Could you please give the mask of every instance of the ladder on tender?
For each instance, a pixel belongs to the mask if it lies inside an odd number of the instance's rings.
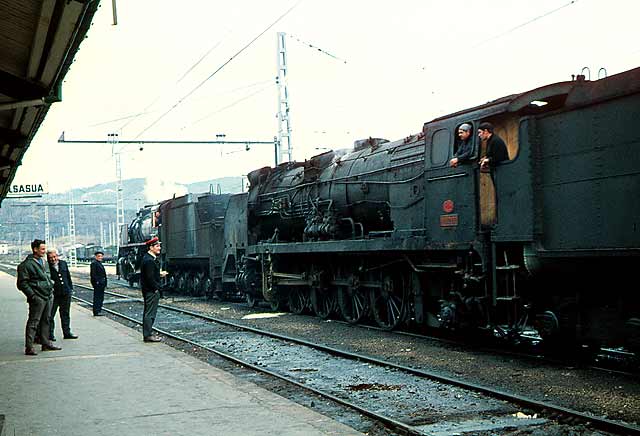
[[[515,264],[510,264],[508,258],[506,249],[503,253],[503,259],[504,265],[495,265],[495,278],[494,301],[495,307],[499,304],[506,306],[507,324],[511,327],[515,326],[519,319],[519,305],[521,297],[518,295],[517,280],[517,272],[522,266]]]

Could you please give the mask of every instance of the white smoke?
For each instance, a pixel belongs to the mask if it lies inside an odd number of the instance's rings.
[[[150,204],[157,203],[164,200],[185,195],[189,192],[185,185],[178,184],[174,182],[158,179],[146,178],[143,192],[146,204]]]

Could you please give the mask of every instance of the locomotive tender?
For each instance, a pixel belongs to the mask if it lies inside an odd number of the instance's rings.
[[[121,242],[117,267],[117,274],[132,284],[139,281],[140,268],[142,257],[146,251],[145,241],[155,236],[159,237],[164,244],[161,258],[163,266],[170,274],[168,286],[181,292],[188,292],[194,295],[210,295],[214,293],[222,295],[221,275],[220,268],[223,244],[223,227],[224,215],[230,194],[219,194],[207,193],[198,195],[190,194],[164,201],[159,204],[144,207],[138,213],[128,228],[121,229]],[[229,290],[231,295],[237,293],[234,285],[231,290],[227,285],[224,290]]]
[[[213,291],[241,292],[251,304],[263,298],[278,310],[287,306],[296,313],[311,310],[323,319],[337,313],[353,324],[371,316],[382,328],[394,328],[410,319],[420,324],[458,330],[477,327],[515,337],[533,325],[545,340],[638,346],[640,341],[640,294],[629,281],[640,260],[640,128],[640,68],[592,82],[583,77],[508,96],[427,122],[420,133],[392,142],[376,138],[357,141],[352,151],[329,151],[305,161],[258,169],[249,174],[250,192],[229,196],[217,235],[207,240],[217,254],[210,259],[209,276]],[[487,173],[476,164],[484,146],[476,134],[479,123],[489,121],[507,145],[509,158]],[[185,221],[167,222],[165,216],[173,208],[161,203],[163,256],[172,260],[175,245],[186,244],[195,228]],[[464,122],[473,125],[474,161],[453,168],[448,165],[458,145],[455,133]],[[188,265],[184,264],[177,271],[178,282]]]

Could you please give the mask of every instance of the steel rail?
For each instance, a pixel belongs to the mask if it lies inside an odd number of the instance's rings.
[[[498,353],[505,356],[514,357],[521,359],[526,359],[534,363],[546,363],[556,365],[565,365],[568,363],[560,359],[553,359],[542,355],[532,354],[489,347],[476,347],[467,342],[435,336],[427,335],[400,330],[390,330],[376,326],[358,323],[354,324],[341,320],[332,320],[333,322],[354,328],[376,331],[425,340],[464,347],[474,347],[472,350],[487,353]],[[592,365],[585,365],[580,368],[586,369],[633,378],[640,378],[640,373],[621,370]],[[300,314],[297,316],[307,316],[311,318],[317,318],[316,316]],[[128,286],[128,283],[118,283],[124,286]],[[195,299],[196,297],[190,297]]]
[[[232,322],[189,310],[160,303],[159,307],[235,328],[241,330],[310,347],[340,357],[374,364],[385,367],[397,369],[414,375],[471,390],[537,410],[545,410],[588,422],[596,428],[606,431],[617,432],[623,434],[640,436],[640,427],[595,416],[561,406],[520,395],[513,394],[500,390],[450,377],[432,372],[387,361],[373,357],[351,352],[293,337],[272,332]],[[130,298],[113,292],[107,291],[111,295]],[[92,289],[83,285],[77,285],[88,289]],[[137,301],[142,303],[142,299],[133,299]]]
[[[320,396],[352,409],[377,421],[381,422],[395,430],[399,430],[408,435],[415,436],[423,436],[426,434],[414,427],[391,418],[377,413],[331,394],[305,385],[293,379],[248,362],[226,353],[165,330],[154,327],[154,330],[166,336],[189,344],[217,355],[234,363],[238,364],[255,371],[274,377]],[[142,325],[142,322],[119,312],[103,307],[103,311],[110,313],[115,316],[125,319],[135,324]],[[197,317],[197,315],[186,312],[164,305],[159,306],[168,310],[172,310],[192,316]],[[91,306],[92,302],[76,296],[71,296],[76,300],[80,301]],[[127,300],[143,303],[142,299],[131,299]],[[119,295],[108,291],[110,295]],[[76,285],[86,288],[91,289],[83,285]]]

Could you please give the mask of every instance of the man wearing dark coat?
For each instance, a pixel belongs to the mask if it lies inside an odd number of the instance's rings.
[[[155,237],[145,242],[148,249],[142,260],[141,269],[140,281],[144,302],[143,325],[143,340],[146,342],[158,342],[162,339],[153,333],[153,326],[155,319],[160,298],[161,276],[166,275],[166,272],[161,272],[158,256],[161,250],[160,240]]]
[[[496,134],[494,134],[494,126],[488,122],[482,122],[478,128],[478,135],[483,142],[486,142],[485,154],[481,157],[480,162],[481,169],[494,168],[496,164],[509,159],[508,151],[505,142]]]
[[[37,355],[33,345],[37,328],[42,341],[42,351],[49,351],[62,350],[54,345],[49,341],[49,313],[51,309],[53,285],[44,257],[46,252],[45,240],[35,239],[31,244],[32,254],[28,255],[23,262],[17,266],[17,288],[25,294],[29,307],[29,313],[25,331],[25,355]]]
[[[468,123],[463,123],[458,129],[458,135],[460,142],[457,150],[450,162],[450,167],[457,167],[461,163],[465,163],[470,162],[474,152],[472,134],[472,125]]]
[[[66,262],[58,258],[57,250],[51,249],[47,251],[48,268],[53,282],[53,303],[49,319],[49,339],[55,341],[54,331],[55,325],[54,321],[56,313],[59,308],[60,314],[60,318],[64,339],[76,339],[79,337],[71,332],[70,323],[70,308],[73,285],[69,269]]]
[[[91,262],[90,269],[90,280],[94,290],[93,303],[93,316],[103,316],[102,312],[101,314],[104,298],[104,292],[107,285],[107,278],[105,269],[102,263],[102,261],[104,254],[102,251],[95,251],[95,259]]]

